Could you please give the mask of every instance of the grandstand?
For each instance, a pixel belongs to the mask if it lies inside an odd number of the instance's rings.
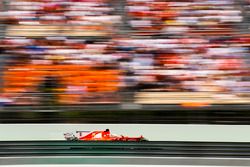
[[[249,30],[249,1],[223,0],[219,1],[211,0],[122,0],[118,1],[112,0],[12,0],[8,1],[2,1],[0,17],[2,39],[0,43],[1,54],[2,80],[2,104],[7,107],[5,111],[20,110],[21,106],[25,111],[34,109],[59,110],[65,110],[68,105],[76,107],[78,112],[88,105],[99,104],[111,110],[134,109],[143,109],[142,105],[158,105],[164,110],[178,110],[188,108],[214,109],[238,106],[237,110],[245,110],[250,103],[249,58],[250,35]],[[96,105],[94,110],[100,110]],[[112,109],[107,107],[117,106]]]

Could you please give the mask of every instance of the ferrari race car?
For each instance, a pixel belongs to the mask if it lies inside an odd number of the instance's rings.
[[[66,133],[64,134],[64,138],[68,141],[133,141],[137,142],[142,141],[147,141],[143,136],[137,137],[130,137],[121,135],[117,135],[111,134],[109,129],[104,130],[106,131],[76,131],[77,136],[76,136],[72,133]]]

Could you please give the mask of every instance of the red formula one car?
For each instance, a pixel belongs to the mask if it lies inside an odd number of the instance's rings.
[[[109,129],[104,130],[106,131],[76,131],[77,135],[76,137],[73,133],[66,133],[64,134],[64,138],[69,141],[104,141],[133,141],[137,142],[142,141],[147,141],[143,136],[137,137],[131,137],[120,135],[121,136],[117,135],[111,134]]]

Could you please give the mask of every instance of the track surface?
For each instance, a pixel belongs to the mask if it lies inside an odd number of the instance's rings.
[[[149,157],[187,157],[228,158],[250,158],[250,143],[225,143],[203,142],[84,142],[76,141],[78,142],[56,141],[39,141],[35,142],[26,141],[22,142],[0,142],[0,157],[35,156],[129,156],[136,157],[140,156]]]

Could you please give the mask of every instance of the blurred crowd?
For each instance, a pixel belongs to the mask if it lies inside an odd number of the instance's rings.
[[[7,31],[7,36],[28,36],[33,37],[56,36],[89,36],[93,37],[98,36],[108,36],[112,35],[115,31],[114,29],[116,24],[121,20],[120,16],[114,14],[114,10],[108,3],[109,0],[10,0],[8,7],[8,11],[2,13],[1,15],[4,19],[5,23],[9,24]]]
[[[127,10],[132,33],[133,36],[142,36],[143,39],[131,39],[125,42],[126,46],[133,46],[135,49],[133,54],[138,66],[136,72],[140,76],[144,78],[140,81],[142,86],[151,87],[150,90],[171,91],[207,91],[222,92],[226,91],[241,92],[249,91],[249,83],[243,81],[247,80],[247,72],[249,72],[249,67],[246,62],[249,56],[249,38],[248,34],[241,34],[241,28],[243,21],[243,14],[236,1],[228,0],[215,1],[215,0],[200,0],[172,1],[150,0],[128,0]],[[145,39],[148,35],[151,39]],[[151,83],[146,85],[144,83]]]
[[[41,104],[41,98],[46,99],[42,94],[48,94],[55,98],[54,103],[68,104],[101,103],[114,103],[123,101],[119,95],[126,91],[133,92],[210,92],[217,94],[227,94],[239,97],[248,97],[250,92],[249,62],[250,33],[246,32],[247,17],[240,1],[227,0],[125,0],[124,13],[117,10],[113,0],[11,0],[8,5],[8,10],[0,13],[1,24],[7,24],[5,38],[0,41],[1,54],[7,55],[3,76],[4,83],[2,91],[5,96],[11,99],[13,104]],[[128,33],[122,33],[122,26],[128,26]]]
[[[116,93],[122,85],[120,76],[122,72],[118,66],[119,55],[115,55],[114,46],[111,40],[95,40],[95,38],[110,38],[116,31],[114,26],[120,22],[120,16],[114,14],[114,10],[107,0],[10,0],[8,6],[8,10],[1,12],[1,21],[7,25],[6,32],[6,38],[1,41],[1,48],[8,58],[3,76],[4,83],[3,90],[5,96],[12,99],[13,103],[18,104],[39,104],[44,98],[48,102],[67,104],[79,104],[93,102],[103,103],[116,102],[120,100]],[[89,37],[87,41],[84,37]],[[43,94],[48,94],[45,98]]]

